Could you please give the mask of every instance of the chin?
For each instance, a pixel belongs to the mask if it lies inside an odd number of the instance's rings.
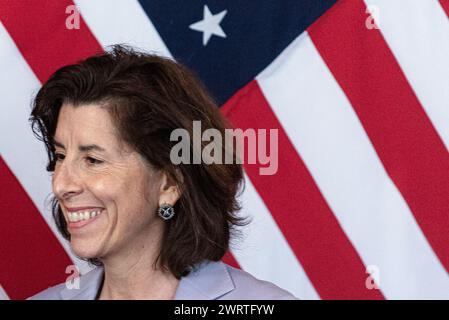
[[[79,257],[85,259],[90,259],[99,257],[100,253],[99,249],[92,241],[88,241],[83,239],[76,239],[76,237],[71,239],[71,247],[74,254]]]

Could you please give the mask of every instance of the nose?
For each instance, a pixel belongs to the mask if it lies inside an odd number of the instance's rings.
[[[69,162],[67,158],[63,162],[58,165],[56,165],[54,173],[52,178],[52,182],[53,192],[58,199],[63,200],[67,200],[72,197],[81,193],[82,191],[82,186],[80,178],[74,165]]]

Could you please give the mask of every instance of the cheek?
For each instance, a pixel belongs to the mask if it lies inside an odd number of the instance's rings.
[[[97,182],[96,187],[96,193],[101,194],[107,206],[111,206],[116,213],[120,224],[133,224],[146,223],[153,216],[152,213],[156,211],[157,202],[158,200],[154,190],[151,189],[149,184],[143,175],[130,174],[126,176],[112,180]]]
[[[96,197],[103,201],[108,202],[113,200],[120,196],[121,191],[120,188],[120,183],[115,179],[111,179],[111,177],[100,177],[99,176],[88,179],[86,184],[90,190],[89,191]]]
[[[132,212],[140,213],[145,212],[145,214],[149,214],[152,210],[155,204],[155,195],[153,191],[149,188],[149,184],[140,177],[135,177],[132,183],[128,183],[123,185],[122,194],[128,208],[133,209]]]

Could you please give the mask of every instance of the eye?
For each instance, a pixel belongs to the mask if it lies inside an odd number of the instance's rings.
[[[100,164],[104,162],[101,160],[96,159],[92,157],[86,157],[86,161],[90,164]]]
[[[64,154],[59,153],[55,153],[55,160],[58,161],[64,160],[65,156]]]

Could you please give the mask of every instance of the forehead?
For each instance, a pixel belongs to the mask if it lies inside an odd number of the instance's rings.
[[[99,105],[95,104],[80,105],[75,107],[70,104],[64,104],[61,108],[58,118],[55,135],[55,139],[62,142],[66,140],[66,143],[74,142],[85,143],[101,143],[110,145],[112,147],[117,147],[121,142],[117,134],[117,131],[109,113],[105,108]]]

